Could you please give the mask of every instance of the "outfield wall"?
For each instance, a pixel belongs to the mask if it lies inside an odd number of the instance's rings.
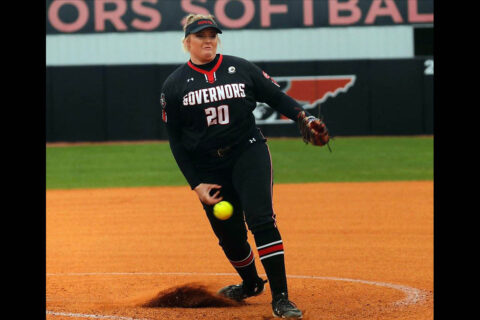
[[[264,62],[257,64],[276,79],[285,91],[304,104],[311,113],[316,114],[320,111],[333,135],[390,135],[433,134],[433,92],[432,59],[408,59],[341,61]],[[48,142],[61,141],[95,141],[167,139],[159,104],[161,84],[177,65],[134,65],[130,66],[94,66],[48,67],[46,72],[47,94],[46,134]],[[298,132],[294,123],[284,119],[270,108],[259,105],[255,114],[257,122],[267,136],[297,136]],[[304,81],[314,83],[313,90],[290,90],[289,88],[302,88]]]
[[[155,140],[168,138],[160,115],[159,97],[163,81],[180,63],[184,63],[189,57],[181,48],[181,19],[187,12],[214,13],[223,31],[219,52],[245,58],[257,64],[278,81],[284,91],[296,99],[313,114],[323,114],[332,135],[386,135],[433,134],[433,47],[427,47],[433,43],[433,0],[298,0],[294,1],[246,0],[46,0],[46,138],[48,142],[65,141]],[[296,125],[266,105],[260,103],[254,113],[257,123],[267,136],[298,136]]]

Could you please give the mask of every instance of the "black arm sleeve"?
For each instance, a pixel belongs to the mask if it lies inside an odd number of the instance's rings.
[[[301,111],[305,111],[301,105],[295,100],[283,92],[275,80],[253,63],[251,63],[251,73],[255,88],[254,90],[257,101],[266,103],[273,108],[290,119],[295,121],[297,120],[297,116]]]
[[[181,98],[176,96],[174,91],[169,86],[167,81],[162,88],[161,102],[162,108],[162,118],[166,126],[170,148],[179,168],[189,184],[192,190],[201,182],[198,177],[192,161],[186,149],[182,143],[182,137],[180,111],[180,106],[178,102]]]

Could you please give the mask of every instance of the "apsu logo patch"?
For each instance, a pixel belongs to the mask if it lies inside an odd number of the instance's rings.
[[[160,103],[162,107],[162,121],[166,123],[167,123],[167,114],[165,109],[166,107],[166,103],[165,94],[163,93],[161,93],[160,99]]]
[[[277,87],[280,87],[280,85],[269,75],[264,71],[262,69],[263,76],[267,79],[271,80],[273,84],[274,83]]]
[[[336,76],[303,76],[281,77],[277,77],[278,85],[286,94],[293,98],[298,102],[307,110],[321,107],[321,104],[325,102],[328,98],[334,98],[340,93],[346,93],[355,83],[356,79],[356,75],[338,75]],[[255,116],[257,124],[267,124],[290,123],[293,122],[279,113],[264,103],[257,103],[257,107],[253,112]],[[265,73],[264,76],[274,80]]]

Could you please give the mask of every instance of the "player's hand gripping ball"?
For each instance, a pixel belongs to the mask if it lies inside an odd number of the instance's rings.
[[[214,205],[213,209],[213,213],[216,218],[222,220],[226,220],[230,218],[232,216],[233,212],[233,206],[227,201],[221,201]]]

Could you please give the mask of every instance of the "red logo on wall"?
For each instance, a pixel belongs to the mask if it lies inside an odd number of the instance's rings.
[[[277,81],[284,92],[302,105],[305,110],[318,108],[320,111],[321,104],[330,98],[335,98],[338,94],[347,92],[355,83],[356,79],[356,75],[339,75],[337,76],[322,76],[276,77]],[[257,103],[257,107],[254,111],[257,124],[269,124],[288,123],[292,121],[279,113],[264,103]],[[319,115],[316,111],[311,113]]]

